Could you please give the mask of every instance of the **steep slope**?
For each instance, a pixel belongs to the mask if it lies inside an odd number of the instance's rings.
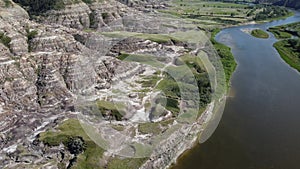
[[[276,5],[284,6],[297,9],[300,9],[300,1],[296,0],[283,0],[273,3]]]
[[[98,102],[99,109],[105,109],[103,116],[109,121],[127,124],[126,119],[137,119],[141,117],[135,115],[146,109],[147,105],[153,101],[147,96],[155,93],[148,91],[160,76],[165,78],[159,86],[171,98],[172,104],[163,108],[163,114],[152,114],[146,117],[147,125],[151,124],[149,118],[162,128],[157,132],[164,132],[173,125],[174,117],[178,114],[178,108],[183,105],[186,109],[195,105],[193,101],[181,101],[178,97],[178,87],[174,84],[172,89],[165,85],[175,81],[164,74],[159,76],[156,69],[138,63],[123,61],[123,57],[129,55],[137,58],[155,59],[166,65],[180,66],[179,57],[183,57],[193,69],[201,90],[195,92],[203,96],[200,106],[204,109],[210,101],[210,94],[211,90],[208,76],[203,65],[193,60],[198,53],[212,55],[211,49],[203,32],[196,25],[178,19],[164,17],[154,12],[145,14],[155,8],[165,8],[164,1],[116,1],[112,0],[86,1],[54,1],[42,4],[35,1],[17,1],[22,7],[10,0],[0,0],[0,90],[0,168],[52,168],[82,165],[86,162],[73,164],[77,157],[64,141],[59,140],[57,144],[51,144],[56,139],[55,134],[50,137],[41,137],[53,132],[61,132],[57,126],[63,121],[70,118],[75,118],[78,108],[78,96],[87,96],[91,95],[90,100]],[[178,128],[165,140],[162,151],[169,151],[161,156],[154,154],[152,159],[145,162],[144,167],[162,168],[171,164],[172,160],[192,144],[191,135],[196,136],[209,115],[205,113],[199,120],[192,124],[174,122]],[[125,114],[117,114],[112,110],[107,108],[113,96],[129,105]],[[148,131],[142,127],[128,123],[124,130],[132,133],[143,140]],[[102,148],[95,160],[103,162],[101,167],[106,167],[120,158],[112,158],[109,153],[104,154]],[[124,97],[114,90],[113,85],[127,92]],[[77,140],[85,141],[82,135],[75,135]],[[159,124],[162,120],[170,120],[171,122]],[[83,154],[79,154],[78,159],[85,159]],[[100,103],[106,98],[104,106]],[[194,131],[187,135],[187,130]],[[144,93],[138,95],[139,90]],[[143,132],[136,132],[139,128]]]

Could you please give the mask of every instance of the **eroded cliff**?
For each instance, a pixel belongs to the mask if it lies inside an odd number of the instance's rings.
[[[0,167],[13,168],[53,168],[78,167],[83,164],[90,165],[81,161],[83,157],[90,147],[86,147],[85,152],[80,154],[83,150],[77,153],[70,151],[69,142],[59,141],[58,146],[47,139],[55,139],[48,136],[49,132],[63,132],[63,128],[56,128],[64,120],[77,117],[79,96],[89,96],[87,100],[97,101],[99,109],[104,110],[103,116],[114,127],[121,125],[123,133],[132,134],[142,140],[146,138],[151,139],[156,133],[143,130],[143,126],[135,125],[129,121],[143,120],[150,123],[158,124],[158,133],[162,133],[175,126],[177,131],[169,135],[167,140],[161,141],[164,153],[153,153],[150,158],[143,159],[137,166],[144,168],[156,168],[167,167],[181,153],[192,145],[205,120],[211,114],[209,110],[192,124],[176,121],[179,107],[189,108],[194,106],[193,100],[186,101],[178,99],[176,95],[168,93],[169,88],[158,84],[162,82],[171,84],[172,80],[150,65],[163,69],[160,64],[171,66],[180,66],[180,57],[194,69],[194,75],[201,79],[200,95],[207,100],[201,100],[203,109],[210,101],[209,97],[211,90],[205,68],[193,58],[207,48],[207,39],[202,31],[189,22],[167,17],[156,13],[153,9],[160,9],[168,6],[164,1],[116,1],[112,0],[78,1],[65,1],[62,8],[49,9],[42,14],[32,13],[28,14],[22,7],[12,1],[0,0],[0,28],[1,38],[0,49],[1,53],[0,60],[0,121],[1,125],[0,146]],[[149,108],[152,95],[155,99],[158,94],[149,90],[156,88],[164,90],[166,94],[176,98],[171,100],[174,107],[161,108],[163,113],[159,114]],[[111,96],[120,102],[128,104],[128,108],[125,114],[116,114],[114,110],[108,107]],[[109,167],[115,159],[110,152],[103,153],[101,150],[96,168]],[[88,146],[97,146],[85,135],[75,135],[76,146],[82,141]],[[121,95],[116,91],[121,89],[127,94]],[[133,60],[127,61],[125,56],[132,56]],[[74,141],[74,135],[67,135],[70,140]],[[45,137],[39,133],[46,131]],[[162,123],[167,119],[169,124]],[[99,130],[103,127],[99,124]]]

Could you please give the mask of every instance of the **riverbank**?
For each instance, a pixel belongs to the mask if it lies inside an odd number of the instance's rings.
[[[227,85],[228,88],[230,85],[230,79],[232,75],[236,68],[237,64],[231,51],[231,48],[223,44],[216,41],[215,38],[217,34],[222,30],[220,29],[213,29],[211,33],[211,38],[210,40],[219,56],[220,56],[223,67],[225,74]]]
[[[269,28],[268,31],[269,31],[274,34],[275,37],[280,40],[273,45],[276,49],[280,55],[283,60],[298,71],[300,72],[300,57],[299,59],[300,53],[300,38],[299,40],[300,32],[300,22],[296,22],[298,23],[295,23],[284,25]]]
[[[244,168],[249,167],[249,161],[257,168],[271,167],[269,163],[265,164],[259,162],[260,159],[272,161],[269,157],[264,154],[269,154],[268,150],[274,150],[274,146],[278,146],[278,142],[268,144],[266,149],[256,149],[260,154],[249,154],[252,156],[242,156],[251,152],[251,147],[259,147],[262,143],[256,139],[262,140],[273,139],[265,135],[274,135],[278,137],[277,133],[264,133],[271,130],[259,130],[260,126],[269,127],[264,123],[271,118],[281,117],[274,108],[274,103],[276,103],[276,107],[285,105],[281,96],[291,98],[290,93],[281,95],[279,91],[286,91],[285,87],[295,78],[293,73],[286,66],[282,66],[282,61],[274,56],[274,50],[268,43],[273,43],[275,39],[271,38],[264,40],[259,40],[244,34],[240,29],[246,29],[259,28],[264,30],[271,25],[277,25],[280,23],[289,23],[298,18],[294,19],[289,19],[271,23],[267,23],[263,25],[253,25],[229,28],[221,32],[217,37],[223,43],[231,46],[238,62],[240,66],[232,79],[233,89],[235,93],[234,97],[230,98],[226,106],[225,115],[213,137],[211,137],[210,141],[197,147],[197,149],[184,154],[182,158],[174,168],[179,169],[216,168],[220,169],[233,168]],[[276,118],[273,125],[269,123],[271,129],[282,130],[286,125],[276,123]],[[275,152],[271,154],[274,157],[278,156],[282,158]],[[289,110],[281,109],[278,112],[285,111],[291,113]],[[281,160],[282,165],[290,165]],[[285,76],[285,73],[292,73],[292,75]],[[269,97],[274,98],[269,103]],[[284,83],[282,79],[287,79]],[[276,97],[280,94],[280,98]],[[260,104],[262,101],[264,105]],[[267,112],[273,112],[268,114]],[[256,128],[255,123],[258,127]]]
[[[292,40],[284,40],[277,42],[273,45],[276,49],[280,55],[283,60],[288,64],[299,72],[300,72],[300,60],[299,55],[300,57],[300,51],[297,51],[300,49],[296,49],[291,43]],[[300,42],[295,42],[298,43]]]

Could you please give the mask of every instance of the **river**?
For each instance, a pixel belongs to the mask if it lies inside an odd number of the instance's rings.
[[[300,13],[296,12],[295,16],[284,19],[262,24],[241,26],[224,29],[216,36],[216,40],[232,48],[232,51],[238,64],[237,68],[231,79],[231,88],[222,119],[218,127],[212,137],[204,143],[197,146],[183,155],[173,169],[300,169],[300,74],[284,62],[276,51],[272,46],[276,40],[273,35],[268,39],[259,39],[252,36],[241,31],[241,29],[254,28],[260,28],[265,30],[269,27],[300,21]]]

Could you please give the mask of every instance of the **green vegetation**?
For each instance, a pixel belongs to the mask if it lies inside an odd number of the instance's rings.
[[[296,36],[300,37],[300,22],[296,22],[296,23],[289,24],[273,27],[272,27],[267,30],[274,34],[276,38],[281,39],[285,39],[293,37],[291,36]]]
[[[143,80],[137,82],[140,83],[141,83],[143,88],[146,88],[151,87],[151,88],[155,87],[156,84],[161,78],[155,75],[151,76],[148,76],[144,78],[143,79]]]
[[[261,11],[255,15],[254,20],[259,21],[265,20],[276,19],[285,17],[293,15],[293,13],[289,11],[289,10],[284,7],[272,6],[268,6],[264,7],[262,11]]]
[[[296,69],[300,72],[300,39],[290,39],[288,40],[283,40],[275,43],[274,46],[275,47],[282,58],[284,60],[292,67]]]
[[[41,15],[45,13],[46,11],[51,10],[57,10],[65,8],[65,2],[62,0],[13,0],[14,2],[19,4],[23,7],[28,11],[30,15]]]
[[[106,118],[110,120],[114,120],[121,121],[125,113],[120,109],[122,109],[126,106],[123,105],[118,103],[107,102],[109,101],[98,100],[97,103],[98,108],[104,118]]]
[[[223,65],[224,73],[225,71],[226,80],[229,86],[231,76],[235,69],[237,64],[236,63],[233,54],[231,53],[231,49],[225,45],[222,44],[216,41],[215,38],[216,34],[221,30],[219,29],[214,29],[211,33],[211,41],[219,56],[221,57],[221,61]]]
[[[266,32],[260,29],[256,29],[251,31],[251,35],[255,37],[260,38],[266,39],[269,38],[269,34]]]
[[[174,121],[174,119],[169,119],[164,121],[158,122],[154,122],[140,123],[138,126],[138,131],[142,134],[149,134],[158,135],[165,131],[165,130],[169,129],[169,125],[173,123]]]
[[[90,138],[85,132],[82,128],[81,125],[77,119],[68,119],[58,126],[56,130],[49,130],[39,134],[39,140],[50,147],[55,146],[59,146],[61,143],[65,145],[71,153],[75,155],[75,162],[71,168],[72,169],[95,169],[93,168],[101,169],[105,168],[110,169],[136,169],[140,167],[144,162],[147,159],[145,158],[121,159],[118,157],[111,158],[106,167],[104,164],[100,163],[104,150],[100,147],[92,140]],[[60,166],[65,166],[66,164],[59,163]]]
[[[33,40],[31,39],[35,38],[38,33],[36,30],[32,30],[26,29],[27,35],[27,37],[28,41]]]
[[[157,86],[157,89],[161,90],[166,95],[167,99],[166,109],[172,112],[175,117],[177,117],[179,112],[179,102],[178,100],[182,97],[179,85],[185,90],[189,89],[190,91],[185,92],[192,92],[192,94],[195,89],[194,82],[195,79],[198,86],[198,90],[200,99],[199,102],[199,107],[205,107],[211,100],[211,88],[208,75],[200,59],[189,55],[182,55],[177,63],[177,67],[171,66],[167,68],[167,73],[165,73],[163,80],[161,80]],[[193,100],[197,98],[195,98],[183,98]],[[190,73],[193,73],[193,77],[191,77]],[[182,62],[186,63],[181,66]],[[188,68],[184,65],[186,65],[190,68]],[[174,78],[171,76],[173,74]],[[193,95],[189,96],[193,97]]]
[[[300,22],[289,24],[269,28],[269,31],[273,33],[277,39],[285,39],[275,43],[273,46],[275,47],[282,58],[285,62],[286,62],[292,67],[296,69],[300,72],[300,25]],[[298,38],[292,38],[292,36],[296,37]]]
[[[257,5],[251,6],[246,3],[255,1],[224,0],[201,0],[197,1],[193,0],[172,0],[174,5],[172,7],[165,10],[160,10],[163,12],[190,20],[202,27],[214,28],[219,25],[220,26],[236,25],[236,24],[248,22],[252,20],[260,21],[290,16],[293,12],[289,12],[286,8],[282,7],[267,6],[261,5]]]
[[[158,123],[154,123],[148,122],[150,123],[142,123],[138,125],[138,129],[140,133],[145,134],[151,134],[156,135],[160,134],[162,130],[161,131],[160,124]]]
[[[84,3],[91,4],[96,1],[94,0],[82,0]]]
[[[179,108],[179,100],[181,97],[180,91],[179,84],[185,86],[185,88],[191,88],[190,79],[185,79],[191,76],[189,71],[192,70],[198,84],[200,97],[200,105],[198,106],[205,107],[210,101],[210,93],[211,91],[210,86],[209,79],[204,67],[199,59],[198,60],[191,56],[186,55],[179,58],[184,62],[192,69],[188,69],[183,65],[179,65],[176,67],[171,66],[167,68],[168,73],[164,72],[162,77],[157,76],[158,73],[152,76],[143,78],[143,80],[137,82],[142,84],[142,87],[147,88],[155,88],[160,90],[166,95],[167,99],[166,105],[166,109],[172,112],[173,116],[176,117],[179,113],[180,109]],[[136,55],[125,54],[121,54],[118,58],[122,60],[137,62],[142,63],[153,66],[157,68],[161,68],[164,66],[156,60],[154,56]],[[169,73],[176,75],[176,81]]]
[[[119,32],[103,32],[102,34],[109,37],[117,37],[121,38],[124,37],[128,37],[133,36],[131,37],[139,38],[147,40],[150,40],[154,42],[161,43],[178,42],[179,40],[174,37],[168,36],[170,35],[156,34],[139,33],[131,32],[126,32],[123,31]]]
[[[245,4],[241,4],[237,2],[227,3],[229,2],[217,2],[201,0],[197,1],[193,0],[172,0],[173,6],[165,10],[160,11],[166,13],[187,19],[195,20],[195,24],[200,21],[203,22],[203,26],[211,26],[231,24],[237,24],[243,22],[247,22],[248,20],[247,12],[251,8]]]
[[[102,32],[101,34],[109,37],[118,38],[122,38],[131,37],[140,38],[146,40],[148,40],[162,44],[166,43],[170,44],[171,43],[182,43],[186,42],[191,43],[205,43],[207,39],[205,37],[207,36],[201,31],[192,30],[188,31],[182,31],[176,32],[169,34],[150,34],[144,33],[128,32],[124,31],[106,32]],[[129,55],[123,57],[125,57],[125,58]]]
[[[193,93],[195,89],[194,82],[195,79],[198,86],[200,99],[199,102],[201,108],[206,106],[210,102],[211,98],[211,88],[209,78],[201,59],[193,56],[187,55],[183,55],[178,59],[176,63],[177,67],[171,66],[167,67],[167,71],[163,73],[163,77],[159,77],[160,72],[152,76],[143,78],[144,79],[136,82],[141,83],[143,88],[154,88],[158,89],[163,92],[166,96],[167,101],[166,104],[166,109],[172,112],[173,116],[176,117],[178,116],[180,110],[179,105],[179,100],[182,96],[180,91],[179,84],[183,89],[188,89]],[[126,54],[122,53],[118,58],[122,60],[133,62],[137,62],[142,63],[153,66],[157,68],[163,68],[163,64],[158,61],[155,56],[145,55],[136,55]],[[183,40],[187,38],[183,36],[180,33],[172,36],[177,36],[177,38]],[[197,39],[193,38],[189,41],[194,41]],[[194,98],[183,98],[192,100],[196,98]],[[191,73],[193,73],[193,77],[191,77]],[[187,69],[186,65],[189,67]]]
[[[192,55],[185,55],[179,58],[189,67],[193,74],[199,89],[200,103],[200,108],[202,108],[206,106],[211,100],[211,87],[208,74],[200,58],[191,56]],[[189,83],[189,79],[185,79],[188,77],[186,76],[181,77],[185,80],[182,81]]]
[[[167,99],[166,107],[165,108],[173,113],[173,116],[176,117],[179,113],[180,112],[178,99],[181,97],[180,92],[179,86],[178,85],[176,81],[170,76],[166,74],[166,77],[161,81],[160,82],[157,87],[160,90],[166,95]]]
[[[47,132],[40,133],[39,138],[40,141],[49,146],[57,146],[61,143],[68,147],[69,151],[77,156],[77,162],[72,168],[80,169],[81,168],[102,168],[101,164],[98,163],[103,154],[104,150],[94,143],[94,141],[90,139],[90,137],[85,133],[77,119],[70,119],[63,122],[55,131],[51,130],[45,131]]]
[[[12,5],[11,1],[9,0],[3,0],[4,3],[6,8],[13,6]]]
[[[124,129],[124,126],[120,125],[111,125],[112,128],[118,131],[124,131],[125,127]]]
[[[255,1],[251,0],[247,1],[233,0],[201,0],[197,1],[193,0],[172,0],[173,6],[167,9],[161,10],[159,11],[166,13],[192,21],[196,24],[203,28],[215,28],[218,26],[226,26],[239,24],[248,22],[252,20],[260,21],[281,18],[293,15],[293,13],[283,7],[274,6],[268,5],[250,5],[246,3],[254,3]]]
[[[127,159],[129,158],[125,159],[115,158],[114,159],[110,161],[107,168],[110,169],[137,169],[148,159],[146,158],[139,158]]]
[[[30,41],[31,43],[31,40],[37,36],[38,32],[35,30],[30,30],[28,27],[26,30],[27,36],[28,50],[30,53],[32,51],[32,47]]]
[[[10,46],[11,38],[4,34],[5,33],[0,32],[0,42],[5,45],[5,46],[9,48]]]
[[[287,39],[292,37],[293,36],[289,33],[276,28],[269,28],[268,31],[274,34],[274,36],[278,39]]]
[[[157,58],[151,55],[134,54],[121,53],[117,58],[124,61],[131,62],[137,62],[143,64],[150,65],[156,68],[163,68],[164,66],[165,65],[157,60],[160,58]]]

